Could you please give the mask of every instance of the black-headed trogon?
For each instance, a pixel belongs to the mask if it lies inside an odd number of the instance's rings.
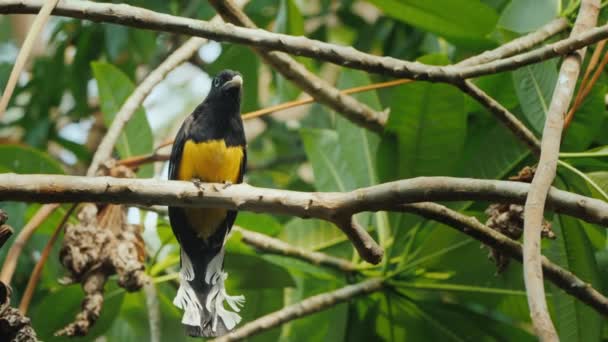
[[[169,207],[170,222],[174,233],[181,246],[181,259],[180,286],[173,303],[184,311],[182,321],[189,335],[209,337],[220,336],[232,329],[242,319],[237,313],[244,300],[244,296],[228,296],[223,283],[228,275],[223,271],[224,241],[234,222],[237,211],[213,208],[191,208]],[[184,121],[174,141],[169,164],[169,179],[221,183],[241,183],[246,167],[246,141],[240,113],[243,80],[239,73],[225,69],[213,78],[210,91],[204,101]],[[232,311],[223,306],[225,300],[228,306]]]

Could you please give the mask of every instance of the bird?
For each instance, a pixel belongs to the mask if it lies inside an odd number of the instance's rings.
[[[184,311],[182,321],[187,334],[194,337],[215,337],[224,335],[234,328],[241,320],[239,312],[244,303],[244,296],[230,296],[226,292],[224,283],[228,275],[223,269],[225,240],[237,216],[237,211],[218,208],[187,208],[169,206],[169,217],[172,230],[180,245],[180,285],[173,303]],[[201,182],[223,183],[227,186],[242,182],[247,163],[246,140],[240,111],[243,88],[243,78],[237,71],[223,70],[212,79],[211,87],[206,97],[183,122],[174,141],[169,161],[169,180],[193,181],[199,187]],[[229,310],[224,305],[224,300],[228,304]]]

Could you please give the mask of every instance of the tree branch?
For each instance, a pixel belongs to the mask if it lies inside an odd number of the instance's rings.
[[[105,177],[91,177],[56,175],[23,175],[7,173],[0,175],[0,197],[5,201],[46,202],[91,202],[124,204],[165,205],[188,207],[212,207],[290,215],[308,218],[318,218],[331,221],[360,212],[382,210],[401,211],[401,204],[428,201],[453,201],[472,200],[524,204],[530,184],[521,182],[445,177],[422,177],[390,182],[346,192],[304,192],[254,187],[247,184],[230,185],[207,183],[195,184],[183,181],[164,181],[152,179],[132,179]],[[547,206],[557,212],[577,217],[591,223],[608,226],[608,202],[552,188],[549,193]]]
[[[285,323],[326,309],[334,306],[340,303],[348,301],[356,297],[372,293],[380,290],[384,287],[383,280],[379,279],[370,279],[360,283],[346,286],[337,290],[313,296],[306,299],[298,303],[285,307],[282,309],[259,318],[242,326],[226,335],[215,339],[214,342],[219,342],[238,341],[278,326]]]
[[[377,112],[371,108],[352,97],[342,93],[326,81],[309,71],[302,65],[286,54],[281,52],[274,52],[252,47],[253,50],[268,64],[285,77],[291,81],[310,95],[317,101],[328,106],[354,123],[369,129],[378,133],[382,132],[387,119],[387,113],[383,112]],[[239,26],[255,29],[258,29],[251,19],[230,0],[213,0],[209,2],[225,20]]]
[[[574,91],[586,49],[582,49],[566,57],[562,63],[558,79],[548,111],[543,132],[539,165],[531,184],[524,211],[524,246],[523,250],[524,268],[524,277],[531,318],[537,335],[541,341],[560,341],[550,316],[546,302],[543,278],[540,241],[544,209],[547,195],[555,177],[565,113],[566,114]],[[576,37],[596,26],[600,5],[600,0],[583,0],[576,22],[570,36]]]
[[[306,38],[274,33],[263,30],[238,27],[229,24],[221,25],[199,20],[173,16],[123,4],[98,3],[87,1],[68,1],[64,0],[57,5],[52,14],[90,20],[107,22],[157,31],[180,33],[216,40],[248,45],[269,50],[276,50],[326,61],[355,69],[402,78],[436,81],[451,82],[515,69],[522,66],[535,63],[574,51],[608,37],[608,24],[576,36],[553,43],[526,53],[484,64],[464,67],[454,66],[432,66],[414,62],[408,62],[389,57],[381,57],[359,51],[354,48],[327,43]],[[0,13],[8,14],[15,13],[35,13],[44,2],[40,0],[0,0]]]
[[[417,203],[402,206],[404,211],[412,213],[440,222],[476,239],[491,247],[498,249],[520,262],[522,261],[522,245],[516,241],[480,223],[476,218],[467,216],[459,213],[444,206],[432,203]],[[553,263],[545,257],[541,255],[542,269],[549,280],[566,292],[590,306],[604,316],[608,316],[608,299],[590,285],[574,275],[569,271]]]

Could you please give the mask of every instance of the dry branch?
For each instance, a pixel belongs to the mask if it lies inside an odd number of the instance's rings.
[[[551,102],[548,110],[542,137],[540,159],[536,172],[531,184],[524,211],[524,242],[523,255],[524,277],[531,318],[537,335],[541,341],[558,341],[559,339],[549,313],[546,301],[543,279],[540,239],[546,198],[555,177],[565,114],[566,114],[574,91],[586,49],[583,48],[565,58],[562,64]],[[600,5],[600,0],[583,0],[578,16],[570,37],[576,37],[596,26]]]
[[[57,5],[52,14],[70,17],[118,24],[152,30],[186,34],[221,41],[243,44],[269,50],[276,50],[323,60],[351,68],[402,78],[449,82],[454,82],[469,78],[511,70],[569,53],[599,41],[608,37],[608,25],[601,26],[578,35],[519,55],[479,65],[461,67],[457,66],[432,66],[414,62],[408,62],[389,57],[381,57],[359,51],[351,47],[336,45],[305,38],[269,32],[264,30],[238,27],[230,24],[215,24],[205,21],[173,16],[123,4],[98,3],[87,1],[64,0]],[[0,14],[35,13],[44,2],[40,0],[0,0]]]
[[[298,303],[285,307],[282,309],[266,315],[244,325],[228,334],[213,340],[215,342],[219,342],[238,341],[278,326],[285,323],[326,309],[359,296],[368,294],[380,290],[384,287],[383,280],[379,279],[370,279],[360,283],[346,286],[337,290],[310,297]]]

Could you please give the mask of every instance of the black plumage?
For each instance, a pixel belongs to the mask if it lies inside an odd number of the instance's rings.
[[[240,317],[233,312],[225,313],[216,304],[217,300],[222,306],[225,298],[234,309],[230,296],[221,293],[225,276],[223,269],[223,246],[225,237],[233,225],[237,212],[232,210],[208,209],[195,209],[175,207],[169,207],[170,222],[174,233],[182,248],[181,275],[181,285],[174,303],[185,310],[183,322],[189,335],[210,337],[224,334],[234,326],[233,320],[239,321]],[[242,78],[237,72],[226,70],[214,77],[210,91],[206,98],[183,123],[174,141],[169,164],[169,178],[173,180],[179,179],[212,182],[241,183],[246,167],[246,142],[240,112],[240,106],[242,94]],[[200,324],[194,324],[197,319],[195,310],[200,311]],[[240,303],[240,297],[232,300]]]

